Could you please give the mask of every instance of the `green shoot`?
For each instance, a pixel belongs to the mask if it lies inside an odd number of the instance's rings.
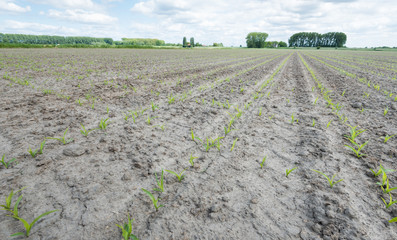
[[[157,107],[152,101],[151,103],[151,107],[153,112],[157,109],[158,109],[158,105]]]
[[[1,209],[0,210],[3,210],[13,212],[11,208],[12,199],[15,194],[21,191],[27,187],[24,187],[20,189],[15,192],[14,193],[12,189],[11,192],[6,198],[5,205],[0,205],[0,207],[4,207]]]
[[[384,138],[384,143],[385,143],[392,137],[396,135],[395,133],[394,135],[388,136],[390,135],[386,135]]]
[[[315,127],[316,122],[314,118],[313,120],[312,125],[312,127]]]
[[[164,207],[164,205],[158,205],[158,202],[160,198],[156,199],[152,194],[152,193],[147,190],[143,188],[141,188],[149,197],[151,199],[156,210],[157,212],[160,207]]]
[[[274,114],[268,118],[270,119],[268,120],[271,120],[274,116],[276,114]]]
[[[83,104],[80,99],[80,97],[77,101],[76,99],[76,103],[80,104],[78,105],[80,106],[84,105]]]
[[[397,217],[394,218],[390,220],[389,219],[389,223],[397,222]]]
[[[261,168],[263,168],[267,157],[266,155],[262,160],[262,162],[260,164]]]
[[[15,217],[19,217],[19,213],[18,208],[19,203],[21,200],[23,196],[24,195],[19,196],[14,206],[13,211],[9,211],[13,213],[13,215],[8,215],[6,216]]]
[[[31,229],[36,222],[43,217],[59,210],[51,210],[53,211],[49,211],[45,213],[44,213],[38,217],[34,219],[32,223],[29,224],[26,220],[19,217],[13,217],[16,219],[20,220],[24,225],[26,231],[25,233],[21,232],[16,233],[11,235],[12,237],[15,236],[21,236],[25,235],[26,237],[30,237],[29,236]]]
[[[382,173],[386,173],[396,171],[392,169],[385,169],[381,164],[378,171],[379,172],[376,172],[372,169],[370,169],[374,175],[374,177],[376,177]]]
[[[363,106],[361,110],[359,110],[361,114],[362,113],[363,113],[365,109]]]
[[[350,136],[348,135],[343,135],[348,138],[349,141],[350,139],[350,142],[355,143],[355,141],[356,137],[357,137],[362,133],[366,131],[365,129],[357,130],[356,131],[357,126],[353,126],[355,127],[349,125],[351,129],[350,130]]]
[[[366,155],[364,154],[360,154],[360,152],[366,145],[369,141],[366,142],[360,145],[354,142],[353,144],[358,148],[356,150],[354,147],[347,145],[343,145],[345,146],[352,150],[355,154],[358,157],[356,158],[360,158]]]
[[[257,115],[261,116],[262,114],[262,108],[259,109],[259,114]]]
[[[316,103],[319,97],[317,97],[314,102],[313,104],[316,105]]]
[[[152,119],[149,115],[146,121],[148,124],[149,125],[150,125],[152,120],[158,117],[152,117]]]
[[[181,180],[186,176],[182,173],[187,169],[185,169],[179,174],[177,174],[177,173],[170,170],[164,170],[167,171],[169,173],[170,173],[176,176],[177,177],[179,182],[183,181]]]
[[[108,117],[107,119],[103,120],[105,119],[101,119],[99,125],[99,129],[104,130],[106,129],[110,122],[106,122],[110,119]]]
[[[384,116],[388,113],[389,110],[387,106],[384,110],[384,114],[383,112]]]
[[[323,173],[317,170],[311,169],[313,171],[318,173],[322,175],[327,179],[329,183],[331,188],[337,183],[343,181],[343,179],[341,179],[335,182],[333,181],[335,176],[336,176],[336,174],[332,176],[331,180],[327,175],[326,175]]]
[[[329,127],[332,121],[331,119],[327,124],[327,129]]]
[[[383,202],[386,206],[386,208],[388,208],[392,205],[396,203],[397,203],[397,199],[396,201],[393,201],[393,196],[392,198],[391,193],[389,193],[390,199],[388,203],[387,204],[386,200],[381,197]]]
[[[50,139],[57,140],[63,143],[63,144],[67,144],[73,141],[73,139],[69,139],[67,140],[65,139],[66,135],[67,132],[69,128],[67,128],[64,133],[63,136],[64,137],[58,138],[46,137],[46,139]]]
[[[81,124],[82,128],[82,130],[80,130],[80,131],[82,135],[87,137],[90,132],[98,129],[99,128],[95,128],[90,130],[86,130],[83,124]]]
[[[295,118],[294,114],[292,114],[291,117],[291,124],[294,124],[292,123],[297,122],[298,124],[298,119]]]
[[[341,96],[345,96],[344,95],[346,91],[347,90],[344,90]]]
[[[28,151],[33,158],[38,154],[42,154],[43,153],[43,149],[45,144],[45,139],[41,144],[39,149],[38,149],[35,151],[33,151],[30,147]]]
[[[3,154],[2,159],[0,162],[3,164],[6,169],[8,169],[9,165],[17,159],[14,158],[8,161],[5,160],[5,154]]]
[[[189,161],[189,162],[193,168],[194,166],[194,161],[193,160],[199,157],[195,157],[191,154]]]
[[[286,176],[287,178],[289,174],[293,171],[297,169],[299,167],[297,167],[290,169],[286,169]]]
[[[168,97],[168,103],[171,104],[175,101],[175,97],[172,96],[172,92]]]
[[[130,240],[128,239],[138,240],[138,238],[133,234],[132,233],[132,221],[133,223],[134,219],[131,220],[128,213],[128,215],[127,220],[128,218],[128,223],[124,224],[123,226],[116,224],[122,231],[122,235],[124,240]]]
[[[193,141],[195,141],[196,138],[200,141],[202,142],[202,140],[194,135],[194,133],[192,129],[191,130],[191,136]]]
[[[128,118],[129,114],[127,114],[123,113],[124,117],[124,120],[127,121],[128,121]]]
[[[106,111],[108,115],[109,113],[109,107],[107,105]]]
[[[383,184],[381,187],[384,193],[386,193],[386,194],[391,192],[392,191],[397,189],[397,187],[391,188],[390,189],[389,183],[389,179],[387,179],[386,182],[386,188],[383,188]]]
[[[157,185],[158,185],[158,188],[152,189],[155,191],[164,192],[164,170],[162,170],[160,179],[158,179],[157,174],[158,173],[155,173]]]
[[[234,151],[233,150],[238,139],[239,138],[236,138],[233,143],[230,151]]]

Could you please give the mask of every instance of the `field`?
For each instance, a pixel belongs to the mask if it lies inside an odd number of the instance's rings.
[[[19,197],[19,216],[30,222],[46,211],[59,210],[41,218],[32,228],[29,239],[122,239],[121,230],[116,224],[122,225],[127,222],[128,213],[133,218],[132,233],[142,239],[397,239],[397,223],[389,223],[397,214],[397,205],[388,204],[397,197],[397,173],[387,169],[397,169],[397,71],[397,52],[318,50],[263,50],[229,49],[185,50],[123,49],[0,49],[0,157],[5,153],[4,161],[14,161],[0,167],[0,205],[5,204],[5,199],[11,192],[26,187],[13,197],[10,211],[0,211],[0,239],[10,239],[11,234],[25,231],[22,222],[7,215],[15,213],[13,208]],[[331,185],[320,172],[334,179]],[[156,204],[142,188],[152,193]],[[163,191],[159,178],[164,173]]]

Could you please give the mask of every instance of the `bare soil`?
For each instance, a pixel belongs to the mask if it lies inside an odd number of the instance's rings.
[[[0,205],[11,191],[27,187],[14,197],[13,202],[23,193],[18,214],[30,222],[44,212],[56,209],[61,210],[42,218],[33,227],[29,239],[122,239],[121,230],[115,225],[125,223],[128,213],[134,218],[133,233],[141,239],[397,239],[397,225],[388,221],[397,216],[396,205],[386,208],[381,198],[389,201],[389,195],[383,193],[370,169],[379,170],[379,163],[388,169],[397,169],[397,135],[385,143],[383,137],[397,133],[397,81],[393,80],[397,55],[378,53],[374,54],[331,51],[255,50],[168,50],[62,49],[0,49],[0,155],[5,154],[5,159],[17,158],[10,168],[0,167]],[[0,215],[0,239],[21,239],[10,235],[24,230],[23,224],[2,211]],[[358,159],[345,145],[352,145],[346,137],[351,129],[348,125],[367,130],[356,138],[358,144],[370,141],[362,151],[367,155]],[[180,172],[185,169],[185,176],[180,183],[174,175],[165,172],[164,192],[156,192],[156,176],[164,169]],[[98,129],[83,137],[81,123],[88,129],[97,128],[101,119],[110,122],[105,130]],[[323,98],[325,88],[334,102],[344,106],[336,113]],[[156,210],[142,188],[149,190],[164,206]],[[318,170],[341,181],[331,188],[325,178],[311,169]],[[45,139],[44,152],[33,158],[28,152],[29,147],[36,151]],[[219,138],[219,150],[214,146],[206,150],[206,140]],[[380,85],[381,91],[360,82],[359,77]],[[397,184],[397,174],[392,172],[387,175],[392,188]],[[66,139],[74,139],[66,144],[48,137],[61,138],[67,128]],[[225,135],[225,128],[240,110],[242,115],[235,118],[229,133]],[[304,61],[324,88],[322,93]],[[343,69],[357,76],[352,77],[330,65]],[[286,177],[285,170],[298,167]],[[194,156],[194,167],[189,162],[190,156]],[[397,198],[396,191],[391,191],[392,198]],[[260,164],[265,156],[266,160],[262,169]],[[374,63],[365,68],[364,63]],[[192,140],[192,130],[197,138]],[[168,103],[173,96],[176,101]]]

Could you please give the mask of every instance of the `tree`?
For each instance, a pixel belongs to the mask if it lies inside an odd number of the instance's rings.
[[[190,43],[191,47],[194,47],[195,46],[194,41],[194,37],[191,37],[190,39]]]
[[[282,41],[281,40],[278,44],[279,47],[287,47],[287,43],[286,43]]]
[[[266,33],[256,32],[252,32],[248,34],[246,38],[247,47],[250,48],[264,48],[265,46],[265,42],[268,36],[268,34]]]
[[[346,34],[345,34],[341,32],[329,32],[324,34],[320,34],[315,32],[301,32],[299,33],[293,34],[288,41],[290,47],[342,47],[346,42],[346,38],[347,40]]]
[[[187,42],[186,37],[183,37],[183,47],[186,47],[187,46]]]

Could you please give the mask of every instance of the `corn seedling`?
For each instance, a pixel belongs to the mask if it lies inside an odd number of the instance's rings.
[[[146,121],[148,124],[149,125],[150,125],[152,120],[158,117],[152,117],[152,119],[149,115]]]
[[[343,179],[341,179],[335,182],[333,181],[335,176],[337,175],[335,174],[333,175],[331,179],[328,176],[321,172],[317,170],[311,169],[313,171],[318,173],[322,175],[327,179],[329,183],[331,188],[337,183],[343,181]]]
[[[389,193],[389,203],[385,202],[387,201],[381,197],[381,198],[384,203],[386,207],[387,208],[388,208],[394,204],[397,203],[397,200],[393,201],[391,193]]]
[[[295,123],[294,122],[298,123],[298,119],[295,118],[294,114],[292,114],[291,117],[291,124]]]
[[[46,137],[46,139],[50,139],[57,140],[63,143],[63,144],[67,144],[73,141],[73,139],[69,139],[67,140],[65,139],[66,135],[66,134],[69,128],[67,128],[64,133],[63,135],[64,136],[60,138]]]
[[[36,222],[43,217],[59,210],[51,210],[53,211],[49,211],[42,214],[38,217],[34,219],[32,223],[29,224],[25,219],[18,217],[13,217],[16,219],[20,220],[24,225],[26,232],[19,232],[11,235],[12,237],[15,236],[24,236],[29,237],[29,236],[31,229]]]
[[[385,174],[389,172],[393,172],[396,170],[390,169],[386,169],[381,165],[380,164],[378,172],[376,172],[372,169],[370,167],[371,172],[375,175],[373,176],[376,177],[382,173],[386,173]],[[384,185],[383,183],[382,185]]]
[[[95,128],[90,130],[86,130],[83,124],[81,124],[82,128],[82,130],[80,130],[81,134],[84,136],[88,136],[89,133],[99,128]]]
[[[387,106],[384,110],[383,115],[384,113],[384,117],[388,112],[389,110]]]
[[[168,97],[168,103],[171,104],[175,101],[175,97],[172,96],[172,92]]]
[[[84,105],[83,104],[80,99],[80,97],[77,101],[76,99],[76,103],[80,104],[78,105],[80,106]]]
[[[297,169],[299,167],[297,167],[290,169],[286,169],[286,176],[287,178],[289,174],[293,171]]]
[[[158,109],[158,106],[156,105],[152,102],[151,103],[151,107],[153,112],[157,109]]]
[[[312,127],[315,127],[316,122],[314,118],[312,122]]]
[[[11,209],[12,200],[13,196],[17,193],[21,191],[27,187],[24,187],[20,189],[15,192],[12,189],[11,192],[6,198],[5,205],[0,205],[0,207],[2,207],[2,209],[0,209],[1,210],[10,211],[8,212],[13,212],[12,207]],[[13,208],[15,209],[15,205]]]
[[[109,107],[107,105],[106,111],[108,115],[109,113]]]
[[[41,143],[40,148],[35,151],[34,151],[30,148],[29,147],[28,151],[33,158],[38,154],[42,154],[43,153],[43,149],[45,144],[45,140]]]
[[[330,125],[332,121],[331,119],[327,124],[326,128],[328,128]]]
[[[99,129],[104,130],[105,130],[110,123],[111,122],[106,122],[110,119],[108,118],[106,119],[101,119],[99,125]]]
[[[317,97],[314,102],[313,104],[316,105],[317,101],[319,97]]]
[[[154,206],[157,212],[160,207],[164,207],[164,205],[158,205],[158,200],[159,202],[160,198],[156,199],[153,195],[152,193],[147,190],[143,188],[141,188],[149,197],[151,199]]]
[[[360,158],[366,155],[364,154],[360,154],[361,151],[366,145],[369,141],[366,142],[360,145],[354,142],[353,143],[357,148],[357,149],[349,145],[345,145],[343,146],[347,147],[353,151],[357,157],[358,158]]]
[[[193,168],[194,166],[194,161],[193,160],[199,157],[195,157],[191,154],[189,161],[189,162]]]
[[[274,116],[276,114],[274,114],[268,118],[270,119],[268,120],[271,120]]]
[[[158,188],[152,189],[155,191],[164,192],[164,170],[162,170],[161,175],[161,176],[158,180],[157,173],[155,173],[156,179],[156,181]]]
[[[185,169],[179,174],[177,174],[177,173],[170,170],[165,170],[165,171],[174,175],[178,178],[178,180],[180,183],[185,176],[183,173],[186,169]]]
[[[262,108],[259,109],[259,114],[257,115],[261,116],[262,114]]]
[[[261,168],[263,168],[267,157],[266,155],[262,160],[262,162],[260,164]]]
[[[341,96],[345,96],[344,95],[346,91],[347,90],[344,90]]]
[[[397,217],[394,218],[390,220],[389,219],[389,223],[397,222]]]
[[[390,189],[389,180],[388,178],[386,181],[386,185],[385,189],[383,186],[385,185],[381,185],[382,191],[387,194],[391,192],[392,191],[397,189],[397,187],[391,188]],[[385,173],[384,176],[386,175]]]
[[[128,118],[129,114],[127,114],[123,113],[124,117],[124,120],[127,121],[128,121]]]
[[[365,129],[356,130],[357,126],[352,127],[354,126],[349,125],[350,127],[350,137],[349,135],[345,135],[345,137],[347,137],[350,142],[355,143],[355,141],[356,137],[357,137],[362,133],[366,131]]]
[[[127,220],[128,218],[128,223],[126,223],[122,226],[117,224],[115,225],[118,226],[122,231],[122,235],[124,240],[130,240],[128,239],[137,240],[139,239],[133,234],[132,233],[132,223],[134,220],[135,219],[130,219],[129,214],[128,215]]]
[[[191,136],[193,141],[195,141],[195,139],[198,139],[201,143],[202,141],[202,140],[194,135],[194,133],[192,129],[191,130]]]
[[[5,154],[3,154],[1,161],[0,161],[7,170],[9,166],[9,165],[17,159],[14,158],[8,161],[5,160]]]
[[[236,138],[233,143],[231,148],[230,151],[234,151],[233,150],[238,139],[239,138]]]
[[[9,210],[7,210],[13,213],[13,215],[8,215],[6,216],[13,217],[19,217],[19,215],[18,206],[23,196],[22,194],[21,196],[19,196],[15,204],[14,203],[13,211]]]
[[[384,143],[385,143],[392,137],[396,135],[395,133],[394,135],[388,136],[390,135],[386,135],[384,138]]]

